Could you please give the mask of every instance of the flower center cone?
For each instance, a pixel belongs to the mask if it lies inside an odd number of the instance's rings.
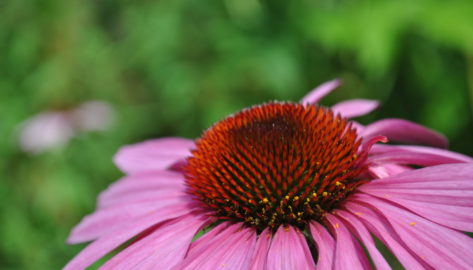
[[[357,135],[356,131],[347,120],[327,109],[313,105],[305,105],[293,103],[269,103],[244,110],[217,123],[205,132],[196,142],[196,147],[184,168],[188,190],[210,213],[219,219],[240,221],[261,231],[268,227],[275,231],[280,225],[290,225],[302,228],[311,220],[320,220],[326,212],[330,211],[352,191],[364,182],[362,175],[365,156],[360,149],[361,140]]]

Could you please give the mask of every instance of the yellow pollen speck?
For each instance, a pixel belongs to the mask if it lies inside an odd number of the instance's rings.
[[[289,231],[289,227],[285,227],[284,229],[286,232]]]
[[[339,228],[340,227],[339,223],[336,223],[335,226],[337,228]]]
[[[355,212],[356,215],[361,216],[362,214],[363,213],[357,212]]]
[[[296,196],[292,199],[295,201],[299,200],[299,196]]]
[[[313,192],[312,195],[312,197],[317,197],[317,193]]]
[[[353,155],[353,159],[356,159],[358,156],[359,155],[355,154]]]
[[[302,212],[298,212],[297,215],[300,216],[302,215]]]
[[[416,224],[416,222],[410,222],[409,225],[411,226],[415,226]]]
[[[338,186],[342,185],[342,183],[338,181],[334,184],[336,184],[336,186]]]
[[[287,195],[285,197],[286,200],[289,200],[290,197]]]
[[[247,201],[250,203],[252,203],[252,200],[250,199]]]
[[[268,203],[269,201],[267,198],[263,198],[262,202],[264,203]]]
[[[322,195],[323,196],[325,197],[329,195],[328,194],[327,192],[323,192]]]

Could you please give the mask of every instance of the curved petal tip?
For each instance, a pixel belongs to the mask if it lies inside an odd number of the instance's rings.
[[[314,89],[305,96],[299,101],[303,104],[315,104],[325,96],[327,95],[340,86],[342,82],[340,79],[336,79],[329,81],[322,84]]]

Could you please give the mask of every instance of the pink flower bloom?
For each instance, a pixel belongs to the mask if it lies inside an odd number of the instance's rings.
[[[25,152],[32,154],[36,154],[66,145],[73,137],[83,132],[98,131],[104,131],[110,128],[114,120],[115,113],[111,105],[105,102],[93,100],[81,104],[77,107],[69,110],[57,111],[45,111],[33,116],[22,123],[19,128],[19,146]]]
[[[127,175],[112,185],[99,196],[97,210],[82,220],[69,236],[68,243],[93,241],[64,268],[83,269],[126,242],[132,240],[122,250],[103,265],[101,269],[370,269],[370,260],[377,269],[391,269],[375,244],[373,234],[388,247],[406,269],[473,269],[472,239],[460,231],[473,231],[473,158],[445,150],[447,142],[443,136],[429,129],[405,120],[387,119],[363,126],[347,118],[367,114],[378,107],[378,102],[365,100],[349,100],[327,109],[314,105],[339,85],[337,80],[322,85],[304,97],[300,103],[269,103],[248,108],[217,123],[195,141],[179,138],[167,138],[152,140],[122,148],[115,157],[116,164]],[[423,146],[376,144],[387,140]]]

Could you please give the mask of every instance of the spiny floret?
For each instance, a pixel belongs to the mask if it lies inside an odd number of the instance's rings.
[[[283,224],[303,227],[309,220],[318,220],[361,183],[360,173],[363,169],[358,151],[361,141],[347,120],[338,115],[334,115],[330,110],[312,105],[306,105],[291,103],[269,103],[244,110],[219,122],[205,132],[201,138],[197,140],[196,146],[184,169],[189,192],[201,201],[216,217],[226,220],[241,221],[260,230],[269,227],[275,229]]]

